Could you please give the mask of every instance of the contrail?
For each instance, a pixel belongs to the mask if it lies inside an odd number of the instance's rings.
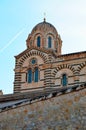
[[[24,32],[25,28],[24,28],[16,34],[4,47],[0,49],[0,52],[2,52],[13,43],[15,39],[17,39],[18,36]]]

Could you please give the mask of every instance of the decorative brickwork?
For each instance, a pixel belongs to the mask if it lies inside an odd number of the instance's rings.
[[[45,21],[38,24],[32,29],[31,34],[29,34],[27,40],[26,39],[27,48],[26,50],[19,54],[20,55],[15,56],[16,60],[15,69],[14,68],[15,73],[14,88],[14,93],[25,92],[39,90],[43,90],[46,88],[59,88],[63,87],[62,80],[62,75],[66,74],[67,82],[66,87],[70,87],[71,85],[75,85],[84,83],[86,78],[86,52],[81,52],[66,54],[61,54],[62,41],[61,38],[56,29],[53,25]],[[38,82],[34,82],[34,71],[36,67],[38,68],[39,72],[38,74],[39,76]],[[28,83],[28,71],[30,68],[31,70],[31,76],[33,77],[29,78],[30,80],[31,78],[31,83]],[[31,64],[31,59],[36,59],[36,64]]]

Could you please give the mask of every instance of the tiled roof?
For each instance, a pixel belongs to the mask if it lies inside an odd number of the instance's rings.
[[[57,96],[69,93],[76,91],[78,91],[82,89],[85,89],[86,87],[86,82],[82,84],[69,87],[59,88],[51,88],[40,91],[34,92],[30,92],[22,93],[12,94],[0,96],[0,112],[2,112],[6,110],[12,109],[13,108],[18,107],[22,105],[29,104],[31,104],[38,101],[45,100],[50,98],[57,97]]]

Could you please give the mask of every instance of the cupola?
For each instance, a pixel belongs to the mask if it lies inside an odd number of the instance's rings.
[[[60,36],[57,31],[55,27],[51,24],[47,22],[46,22],[45,18],[44,21],[38,24],[32,29],[31,34],[30,33],[26,41],[27,43],[27,48],[33,47],[44,48],[48,50],[52,50],[56,52],[58,56],[59,54],[60,56],[61,52],[62,41],[60,37]]]

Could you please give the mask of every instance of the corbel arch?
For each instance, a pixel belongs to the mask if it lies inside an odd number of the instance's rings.
[[[86,62],[82,63],[79,67],[79,71],[78,69],[79,73],[79,79],[80,83],[86,82]]]
[[[80,72],[82,69],[83,68],[86,66],[86,61],[82,63],[81,63],[78,68],[77,70],[80,74]]]
[[[53,75],[54,83],[55,85],[60,87],[63,86],[62,82],[62,78],[65,73],[67,80],[67,85],[72,85],[70,84],[74,83],[74,71],[75,71],[73,67],[69,65],[65,64],[63,65],[61,65],[57,67],[57,68],[53,70],[52,75]]]
[[[62,69],[68,68],[69,69],[73,72],[74,75],[75,70],[71,65],[63,64],[64,65],[60,65],[55,69],[54,69],[52,73],[52,74],[54,78],[58,71],[60,71]]]
[[[32,56],[35,56],[33,57],[38,56],[39,56],[43,59],[44,63],[47,63],[48,59],[47,55],[46,54],[41,52],[42,51],[38,51],[34,50],[36,51],[31,51],[26,53],[20,58],[19,63],[18,63],[20,67],[21,67],[26,59]]]

